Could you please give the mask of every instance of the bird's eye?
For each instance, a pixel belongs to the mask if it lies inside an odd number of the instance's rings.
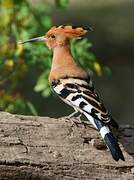
[[[52,35],[51,38],[54,39],[55,37],[55,35]]]

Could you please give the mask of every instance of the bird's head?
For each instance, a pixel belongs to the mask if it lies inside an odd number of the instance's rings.
[[[19,43],[24,43],[38,41],[45,41],[45,42],[50,49],[54,49],[57,46],[63,46],[67,44],[68,44],[69,40],[71,39],[80,37],[87,33],[88,30],[92,31],[92,28],[86,28],[73,26],[65,25],[61,25],[57,27],[55,26],[53,26],[45,35],[40,37],[34,38],[21,42]]]

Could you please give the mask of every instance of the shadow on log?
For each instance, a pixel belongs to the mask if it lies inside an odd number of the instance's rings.
[[[119,137],[120,141],[123,145],[122,149],[126,160],[125,162],[122,161],[116,162],[113,160],[109,152],[105,149],[103,144],[101,142],[100,137],[97,131],[88,126],[85,127],[83,124],[80,124],[72,126],[72,124],[64,118],[56,119],[51,118],[47,117],[37,117],[17,115],[13,115],[5,112],[1,112],[0,115],[0,179],[3,180],[50,180],[74,180],[79,179],[86,180],[101,179],[114,180],[118,179],[129,180],[134,179],[134,127],[126,126],[120,128]]]

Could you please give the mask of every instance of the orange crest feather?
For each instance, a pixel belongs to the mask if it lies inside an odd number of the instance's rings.
[[[87,33],[88,29],[88,28],[79,27],[68,25],[61,25],[57,27],[55,26],[54,26],[45,34],[49,36],[49,35],[56,34],[62,34],[69,38],[71,38],[75,37],[73,38],[81,36]]]

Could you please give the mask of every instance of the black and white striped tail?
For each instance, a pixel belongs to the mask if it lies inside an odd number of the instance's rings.
[[[113,135],[108,126],[105,125],[107,124],[102,123],[104,122],[99,121],[88,114],[86,113],[84,113],[85,115],[91,122],[99,131],[106,145],[110,151],[112,156],[115,161],[118,161],[120,159],[124,161],[125,161],[124,157],[117,141],[117,140]]]

